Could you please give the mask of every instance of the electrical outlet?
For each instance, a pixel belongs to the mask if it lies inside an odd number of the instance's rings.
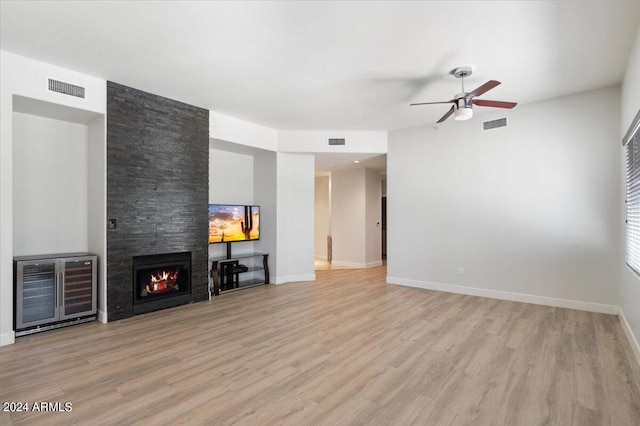
[[[459,267],[458,269],[458,273],[459,275],[463,275],[464,273],[464,269],[463,267]]]

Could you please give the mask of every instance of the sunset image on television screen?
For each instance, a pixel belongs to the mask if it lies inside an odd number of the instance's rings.
[[[256,206],[239,206],[209,205],[209,243],[231,242],[238,241],[255,240],[259,239],[259,208]]]

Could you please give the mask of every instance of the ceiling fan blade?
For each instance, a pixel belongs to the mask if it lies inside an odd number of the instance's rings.
[[[503,108],[507,108],[509,109],[513,108],[518,104],[515,102],[497,101],[489,100],[473,99],[472,102],[475,105],[490,107]]]
[[[502,84],[498,81],[495,80],[491,80],[471,92],[470,91],[466,97],[467,98],[472,98],[476,96],[478,96],[492,89],[500,84]]]
[[[437,121],[437,123],[441,123],[445,121],[448,117],[452,115],[455,109],[455,105],[451,107],[448,112]]]
[[[456,103],[455,102],[457,101],[453,100],[449,100],[447,101],[433,102],[415,103],[410,104],[410,106],[422,105],[435,104]]]

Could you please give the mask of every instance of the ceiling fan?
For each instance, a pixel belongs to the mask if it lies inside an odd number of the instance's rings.
[[[462,66],[453,70],[452,73],[456,78],[462,78],[462,92],[455,95],[453,99],[446,101],[435,102],[413,103],[409,106],[436,104],[444,104],[449,103],[453,104],[446,114],[439,119],[436,123],[441,123],[453,114],[455,120],[467,120],[473,117],[473,105],[510,109],[515,107],[518,103],[512,102],[474,99],[479,96],[501,84],[499,81],[491,80],[470,92],[465,92],[464,87],[464,78],[472,74],[472,68],[468,66]]]

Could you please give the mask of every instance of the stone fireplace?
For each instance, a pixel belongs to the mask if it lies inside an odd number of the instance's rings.
[[[190,303],[191,299],[191,252],[182,252],[132,257],[133,269],[133,314],[139,314]]]
[[[154,310],[208,300],[208,214],[209,114],[207,110],[108,81],[107,86],[107,204],[106,308],[109,322]]]

